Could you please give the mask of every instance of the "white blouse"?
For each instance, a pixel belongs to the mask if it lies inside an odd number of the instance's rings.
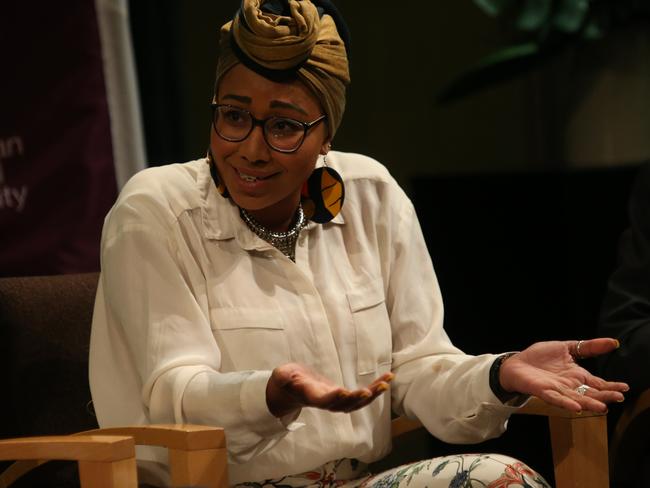
[[[381,458],[391,450],[390,419],[391,410],[420,420],[433,435],[445,441],[459,443],[478,442],[502,433],[512,409],[501,404],[489,388],[488,374],[495,355],[469,356],[452,346],[443,328],[443,306],[437,281],[413,206],[385,168],[372,159],[356,154],[329,152],[327,163],[342,175],[347,196],[341,213],[328,225],[308,224],[298,238],[295,263],[250,231],[240,217],[236,205],[216,192],[205,159],[144,170],[130,179],[106,219],[102,239],[102,271],[95,307],[90,349],[90,384],[100,426],[182,422],[222,426],[226,429],[231,483],[261,480],[309,470],[334,459],[349,457],[368,462]],[[300,362],[351,390],[368,384],[390,369],[397,375],[389,391],[367,407],[349,414],[305,408],[291,418],[276,419],[268,410],[265,397],[266,384],[274,367],[289,362]],[[156,459],[161,454],[151,449],[143,454]]]

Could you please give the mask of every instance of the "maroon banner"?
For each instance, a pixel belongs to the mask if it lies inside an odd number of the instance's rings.
[[[104,79],[101,47],[94,2],[90,0],[68,0],[64,3],[23,0],[8,0],[3,2],[0,15],[0,182],[0,276],[68,273],[99,270],[99,244],[103,218],[114,201],[117,192],[111,143],[110,123]]]

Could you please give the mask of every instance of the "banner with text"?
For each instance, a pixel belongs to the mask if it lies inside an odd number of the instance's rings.
[[[103,219],[116,197],[118,184],[144,165],[144,154],[133,74],[128,84],[131,90],[127,102],[116,103],[107,93],[119,94],[120,86],[108,86],[117,78],[125,78],[116,67],[120,56],[107,56],[107,42],[102,36],[128,33],[125,1],[68,0],[65,4],[27,0],[12,0],[3,3],[0,19],[0,59],[3,65],[0,78],[0,276],[71,273],[99,270],[99,243]],[[107,6],[122,27],[115,29],[99,16]],[[116,128],[122,131],[132,129],[133,134],[121,134],[122,140],[115,138]],[[130,168],[116,167],[119,159],[130,161]],[[127,72],[133,73],[132,59],[128,58]],[[118,42],[120,49],[131,48],[128,42]],[[126,115],[117,113],[120,107],[127,105]],[[125,146],[132,157],[124,154]],[[114,157],[121,150],[121,158]]]

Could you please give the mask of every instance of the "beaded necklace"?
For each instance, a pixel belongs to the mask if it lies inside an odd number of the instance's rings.
[[[243,208],[240,208],[240,215],[251,231],[261,238],[275,247],[279,250],[286,256],[295,262],[295,247],[300,231],[306,224],[305,216],[301,205],[299,205],[293,225],[286,232],[279,232],[271,231],[255,220],[253,216]]]

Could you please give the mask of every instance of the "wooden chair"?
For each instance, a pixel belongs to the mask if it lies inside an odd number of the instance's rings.
[[[590,412],[574,413],[549,405],[537,398],[533,398],[519,413],[533,415],[540,415],[548,417],[552,449],[556,488],[609,488],[609,475],[607,466],[608,452],[607,425],[607,416],[603,413]]]
[[[71,436],[18,439],[0,441],[0,459],[7,459],[6,452],[11,459],[36,459],[30,463],[17,463],[0,475],[0,488],[6,488],[26,472],[43,463],[42,459],[75,459],[80,461],[80,477],[83,488],[93,474],[102,473],[109,479],[114,478],[105,473],[113,473],[118,467],[114,464],[121,459],[116,453],[98,459],[106,464],[94,470],[90,470],[81,462],[98,461],[94,459],[74,457],[83,454],[83,446],[88,445],[94,440],[106,438],[112,441],[130,436],[138,444],[164,446],[170,448],[170,466],[172,486],[200,486],[208,488],[224,488],[228,486],[225,438],[222,429],[197,426],[142,426],[122,428],[100,429]],[[609,488],[607,462],[607,430],[605,414],[585,412],[579,415],[551,406],[536,398],[532,398],[518,413],[548,416],[550,429],[557,488]],[[418,422],[399,417],[392,422],[392,436],[396,437],[423,426]],[[96,456],[98,452],[107,452],[104,446],[92,447],[87,456]],[[117,472],[123,473],[125,469],[121,464]],[[73,439],[83,439],[79,444],[74,443]],[[118,449],[125,448],[123,442]],[[111,487],[111,483],[100,486]],[[125,452],[116,450],[108,452]]]
[[[623,411],[614,428],[610,450],[609,463],[612,482],[618,486],[638,486],[633,484],[634,477],[638,476],[639,470],[650,452],[650,389],[644,391],[637,397],[631,400]]]
[[[609,488],[607,427],[606,414],[591,412],[574,413],[549,405],[537,398],[532,398],[516,413],[521,414],[547,416],[549,423],[556,488]],[[419,422],[400,417],[392,422],[392,436],[396,437],[422,427]]]
[[[104,440],[129,439],[131,444],[168,447],[171,482],[172,487],[228,488],[227,465],[227,453],[223,429],[213,427],[190,425],[153,425],[131,427],[97,429],[67,436],[51,436],[35,438],[19,438],[0,441],[0,460],[3,452],[7,452],[10,459],[27,459],[31,461],[17,461],[0,475],[0,488],[7,488],[27,473],[51,459],[80,460],[79,469],[81,486],[114,486],[110,484],[99,485],[92,482],[90,476],[100,476],[103,472],[107,479],[111,479],[111,469],[118,469],[116,456],[121,456],[124,451],[123,443],[108,452]],[[78,457],[85,456],[83,448],[88,448],[88,455],[95,456],[91,459]],[[106,452],[110,454],[106,460],[96,455]],[[23,451],[28,454],[24,456],[15,454]],[[132,447],[131,459],[135,454]],[[132,466],[135,472],[135,458]],[[95,464],[102,460],[103,465]],[[116,484],[121,487],[126,485]]]
[[[73,460],[78,462],[80,478],[82,488],[137,488],[137,477],[134,441],[132,437],[103,435],[99,436],[85,435],[76,437],[64,436],[32,437],[0,441],[0,460],[41,460],[46,459]],[[0,482],[0,487],[5,488],[12,483],[13,479],[1,477]]]
[[[173,487],[228,488],[227,454],[225,434],[222,428],[194,425],[152,425],[118,428],[106,428],[88,432],[81,434],[106,435],[127,435],[133,437],[137,445],[145,445],[160,446],[168,448],[171,483]]]

